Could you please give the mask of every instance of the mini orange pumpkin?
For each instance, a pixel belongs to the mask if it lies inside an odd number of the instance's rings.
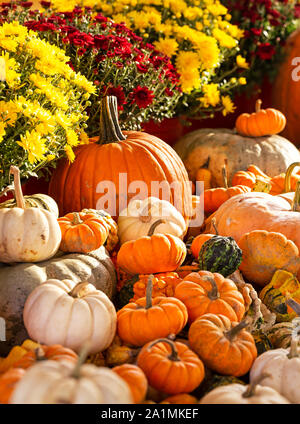
[[[181,394],[175,395],[168,397],[161,402],[159,403],[162,404],[198,404],[198,399],[195,397],[190,395],[190,394],[183,393]]]
[[[107,223],[98,215],[92,212],[85,213],[83,212],[74,212],[66,215],[63,217],[57,219],[62,233],[62,239],[60,249],[65,252],[76,252],[87,253],[97,249],[105,243],[109,233],[109,228]]]
[[[118,253],[117,260],[118,265],[125,271],[132,274],[148,274],[175,271],[183,262],[186,256],[186,247],[183,241],[177,237],[169,234],[153,234],[155,229],[160,223],[164,222],[164,220],[160,219],[151,226],[147,236],[142,237],[136,240],[126,242],[121,247]]]
[[[204,367],[202,362],[195,353],[184,344],[179,342],[173,342],[168,339],[159,339],[145,345],[139,353],[137,361],[138,366],[143,370],[151,386],[158,390],[168,394],[172,394],[189,393],[198,387],[204,378],[205,374]]]
[[[250,369],[254,361],[257,356],[257,352],[255,342],[251,334],[244,329],[249,324],[245,321],[232,323],[226,316],[219,314],[213,314],[209,313],[202,316],[192,323],[188,335],[190,347],[197,353],[200,358],[208,368],[220,374],[236,376],[237,377],[246,374]]]
[[[152,294],[152,298],[156,297],[161,296],[173,297],[175,292],[176,287],[182,280],[177,273],[173,272],[163,273],[155,274],[152,281],[153,287]],[[149,276],[150,275],[138,275],[138,281],[134,283],[133,288],[134,295],[131,301],[134,301],[138,299],[146,296],[146,292]]]
[[[52,345],[50,346],[42,345],[33,351],[27,352],[22,358],[13,365],[14,368],[18,368],[27,369],[32,366],[35,362],[39,361],[44,360],[65,361],[70,362],[75,364],[77,362],[78,358],[77,354],[73,351],[60,345]]]
[[[236,285],[232,280],[225,278],[220,274],[207,271],[194,272],[185,277],[183,281],[176,286],[175,293],[175,297],[181,300],[187,308],[190,323],[194,321],[199,317],[207,313],[223,314],[231,321],[241,321],[245,313],[245,305],[243,296],[238,290]]]
[[[0,377],[0,404],[8,404],[10,403],[10,399],[14,391],[16,385],[23,377],[26,371],[20,368],[11,368],[2,375]]]
[[[204,209],[205,213],[210,214],[214,212],[225,202],[230,198],[243,193],[251,191],[249,187],[241,185],[236,185],[228,188],[227,177],[227,161],[225,161],[225,165],[223,166],[222,171],[224,183],[224,187],[220,187],[206,190],[204,192]]]
[[[133,397],[134,403],[138,403],[142,402],[145,398],[147,392],[148,386],[147,378],[141,368],[136,365],[130,364],[124,364],[113,368],[113,371],[117,373],[120,377],[124,379],[129,386]]]
[[[240,268],[243,274],[250,282],[265,286],[271,281],[272,277],[277,269],[283,269],[296,275],[300,267],[300,262],[299,251],[295,243],[287,239],[283,234],[275,232],[270,232],[262,230],[256,230],[245,234],[241,238],[238,243],[243,252],[242,262]]]
[[[241,185],[247,186],[253,189],[258,179],[269,183],[272,179],[262,171],[256,166],[254,165],[250,165],[247,170],[248,171],[239,171],[234,174],[232,181],[232,186]]]
[[[270,135],[274,135],[279,133],[284,130],[286,123],[286,119],[283,113],[273,108],[269,108],[265,110],[261,109],[262,101],[257,99],[255,113],[250,114],[246,113],[242,114],[237,118],[236,125],[236,129],[239,134],[250,137],[260,137]]]
[[[149,275],[146,297],[139,299],[135,302],[130,303],[118,311],[117,316],[117,332],[122,341],[133,346],[141,346],[150,341],[160,337],[166,337],[172,334],[178,334],[186,324],[188,319],[188,315],[186,307],[179,299],[172,297],[157,297],[152,300],[152,280],[153,276]]]
[[[197,259],[199,258],[199,254],[202,247],[205,242],[210,239],[216,235],[218,235],[218,232],[215,226],[214,226],[215,234],[199,234],[198,236],[193,239],[191,246],[191,251],[194,257]],[[214,225],[215,221],[212,217],[212,224]]]

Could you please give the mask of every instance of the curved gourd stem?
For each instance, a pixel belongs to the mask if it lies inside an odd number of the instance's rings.
[[[228,331],[224,334],[227,339],[228,339],[231,343],[234,339],[239,333],[241,331],[246,327],[247,327],[249,323],[245,320],[243,321],[242,321],[237,325],[234,327],[233,327]]]
[[[25,201],[22,191],[21,186],[20,176],[20,172],[19,168],[15,166],[11,166],[10,169],[9,173],[13,175],[14,179],[14,186],[16,201],[18,209],[19,208],[25,209],[26,208]]]
[[[257,385],[261,383],[265,378],[270,377],[270,375],[266,373],[264,373],[260,375],[249,384],[246,390],[242,395],[243,398],[248,398],[254,396]]]
[[[256,101],[255,108],[255,112],[258,113],[261,111],[262,101],[263,100],[259,99]]]
[[[216,218],[214,218],[216,217],[212,218],[211,222],[212,222],[213,227],[216,233],[216,235],[219,235],[219,233],[217,229],[216,222]]]
[[[146,309],[148,309],[152,308],[152,299],[153,283],[154,275],[152,274],[150,275],[149,275],[147,284],[146,293]]]
[[[159,343],[164,343],[168,344],[171,348],[171,353],[168,357],[170,360],[175,361],[180,361],[180,359],[178,355],[178,352],[174,343],[174,342],[169,339],[165,338],[161,338],[163,339],[158,339],[149,345],[148,350],[149,350],[154,346]]]
[[[101,100],[100,107],[100,133],[99,137],[98,144],[108,144],[118,142],[126,139],[126,136],[122,132],[119,124],[118,117],[117,101],[117,97],[113,96],[106,96]]]
[[[154,234],[156,227],[163,223],[166,223],[166,221],[162,219],[158,219],[160,220],[155,221],[151,226],[148,232],[147,236],[151,237]]]
[[[294,197],[292,205],[292,211],[299,212],[300,212],[300,181],[298,181],[296,185],[296,188]]]
[[[286,172],[284,186],[284,192],[287,193],[291,192],[291,176],[295,167],[300,166],[300,162],[293,162],[288,168]]]
[[[212,288],[207,294],[207,295],[210,300],[215,300],[219,298],[219,293],[217,285],[215,281],[212,277],[206,276],[204,276],[203,279],[209,281],[212,287]]]

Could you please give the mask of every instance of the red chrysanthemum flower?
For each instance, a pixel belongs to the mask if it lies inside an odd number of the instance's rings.
[[[132,103],[136,103],[139,108],[145,108],[150,105],[153,101],[154,97],[153,91],[148,89],[147,87],[137,86],[130,95],[132,99]]]

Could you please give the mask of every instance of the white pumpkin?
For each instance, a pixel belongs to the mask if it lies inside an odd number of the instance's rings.
[[[268,377],[262,380],[261,384],[272,388],[285,397],[292,403],[300,404],[300,357],[298,352],[297,339],[292,339],[290,349],[276,349],[265,352],[257,358],[254,362],[250,372],[250,381],[257,379],[260,375],[268,373]]]
[[[152,225],[160,219],[166,221],[155,227],[155,234],[171,234],[182,239],[186,233],[187,229],[185,221],[183,217],[180,213],[170,202],[153,197],[150,197],[143,200],[132,200],[128,205],[128,207],[121,212],[118,219],[118,232],[121,244],[147,235]]]
[[[60,344],[73,350],[79,352],[84,344],[88,341],[90,346],[89,353],[96,353],[104,350],[111,344],[116,332],[116,311],[114,305],[107,296],[101,291],[96,289],[95,286],[86,282],[77,284],[70,280],[57,280],[53,279],[47,281],[34,289],[28,297],[25,303],[23,317],[25,327],[31,339],[47,345]]]
[[[211,391],[201,399],[200,404],[290,404],[290,402],[273,389],[269,387],[265,387],[261,385],[255,384],[247,386],[240,384],[231,384],[215,388]]]
[[[36,364],[29,368],[24,377],[20,380],[16,386],[12,397],[9,403],[16,404],[129,404],[133,403],[131,392],[129,387],[125,381],[109,368],[96,366],[91,364],[86,364],[74,369],[74,365],[67,363],[60,363],[56,361],[47,360]]]
[[[61,233],[59,225],[54,214],[48,211],[34,207],[26,207],[24,198],[22,193],[19,172],[18,168],[12,166],[10,172],[14,175],[15,191],[17,207],[0,209],[0,262],[8,263],[15,262],[39,262],[53,257],[58,250],[61,240]]]

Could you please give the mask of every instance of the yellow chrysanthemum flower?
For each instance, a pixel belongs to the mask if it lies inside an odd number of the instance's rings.
[[[177,55],[176,62],[176,68],[181,72],[187,68],[192,69],[196,69],[197,71],[200,65],[200,62],[198,54],[192,51],[182,51]]]
[[[219,88],[218,84],[208,84],[203,87],[203,90],[204,96],[199,99],[205,108],[207,108],[210,106],[216,107],[220,102],[220,95]]]
[[[247,83],[247,82],[246,78],[242,77],[240,77],[238,81],[240,85],[246,85]]]
[[[245,58],[240,55],[238,55],[236,59],[236,62],[239,68],[249,69],[247,68],[249,68],[249,64],[247,62]]]
[[[26,131],[25,135],[21,135],[20,137],[21,141],[17,141],[17,144],[23,148],[27,153],[28,155],[28,159],[30,163],[34,163],[38,161],[44,160],[45,158],[44,154],[46,153],[47,149],[45,144],[45,140],[41,138],[41,136],[37,131],[33,130],[31,132],[27,131]]]
[[[176,53],[178,46],[178,44],[176,40],[171,38],[161,38],[156,42],[154,44],[155,48],[159,51],[168,56],[171,57]]]
[[[188,94],[189,93],[193,90],[199,88],[201,80],[200,79],[200,75],[197,69],[193,68],[186,68],[180,72],[180,84],[183,92]]]
[[[222,96],[222,104],[224,108],[222,111],[223,116],[227,116],[227,114],[232,113],[233,113],[236,108],[233,103],[230,97],[228,95],[226,96]]]
[[[203,68],[207,70],[210,70],[216,68],[220,63],[220,51],[217,44],[216,40],[212,37],[204,37],[203,39],[198,42],[197,43],[195,47],[197,48],[197,52]]]
[[[66,145],[64,148],[65,151],[68,159],[71,162],[73,162],[75,158],[75,155],[73,150],[71,146],[70,145]]]

